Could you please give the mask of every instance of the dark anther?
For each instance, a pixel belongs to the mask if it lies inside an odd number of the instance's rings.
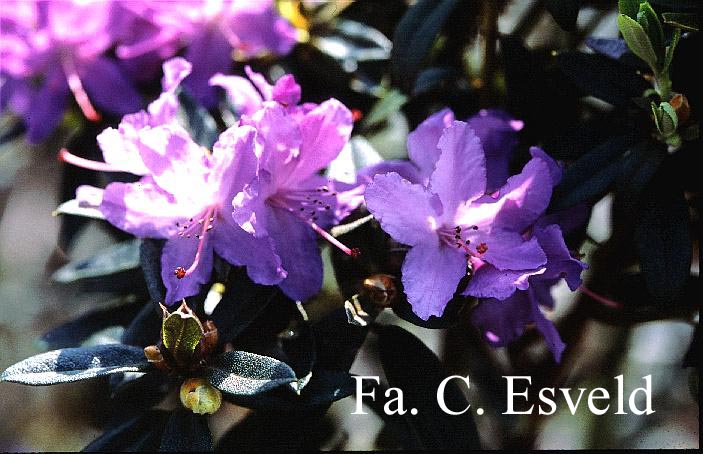
[[[179,279],[181,279],[185,277],[186,271],[184,267],[180,267],[179,265],[174,271],[174,275]]]

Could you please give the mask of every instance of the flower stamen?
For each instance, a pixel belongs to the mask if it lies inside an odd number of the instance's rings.
[[[212,231],[215,211],[215,206],[208,208],[208,209],[204,217],[194,224],[193,218],[190,218],[190,224],[184,225],[182,230],[178,233],[179,236],[189,238],[192,236],[188,232],[188,230],[197,225],[202,225],[200,233],[196,233],[195,236],[198,240],[198,247],[192,264],[186,270],[182,267],[177,267],[174,271],[175,276],[179,279],[182,279],[192,274],[197,268],[200,260],[206,237],[206,232]]]
[[[96,111],[91,103],[87,93],[84,88],[79,76],[73,60],[69,57],[66,56],[61,59],[62,64],[70,90],[71,90],[78,105],[85,116],[88,120],[96,122],[100,120],[101,118],[100,114]]]
[[[63,148],[59,151],[58,158],[60,161],[68,163],[78,167],[96,171],[111,172],[124,172],[126,171],[108,163],[90,160],[71,154],[67,149]]]

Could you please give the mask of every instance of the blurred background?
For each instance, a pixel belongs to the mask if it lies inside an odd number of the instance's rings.
[[[566,342],[573,345],[573,352],[558,366],[545,360],[546,349],[534,329],[509,348],[490,349],[477,332],[454,328],[433,330],[421,328],[400,319],[387,310],[377,321],[401,325],[422,339],[442,360],[449,374],[470,375],[469,403],[486,411],[475,418],[484,448],[502,448],[531,445],[538,449],[645,448],[699,448],[699,405],[693,393],[698,383],[695,370],[681,365],[691,343],[699,313],[646,322],[616,323],[591,318],[581,303],[583,295],[569,292],[565,285],[555,288],[556,310],[548,316],[556,321]],[[30,147],[21,136],[0,146],[0,370],[44,349],[39,337],[49,329],[90,310],[115,305],[115,297],[109,293],[84,293],[79,285],[61,285],[51,280],[52,273],[67,262],[86,258],[117,241],[101,221],[85,222],[69,248],[59,247],[60,218],[51,215],[61,200],[66,174],[56,156],[71,128],[65,127],[44,144]],[[31,387],[0,383],[0,451],[72,451],[81,449],[101,432],[99,425],[106,387],[102,382],[84,382],[48,387]],[[497,27],[473,24],[481,31],[465,50],[465,63],[472,78],[467,82],[480,91],[486,73],[497,69],[485,66],[486,42],[498,35],[520,35],[528,49],[549,52],[556,49],[584,49],[584,36],[617,37],[617,11],[613,2],[585,2],[579,13],[575,32],[563,32],[539,0],[516,0],[504,2],[484,2],[483,18],[494,13]],[[615,395],[615,376],[624,374],[626,391],[643,385],[642,376],[652,375],[653,405],[653,415],[593,415],[582,407],[572,416],[562,401],[553,416],[501,416],[505,402],[505,384],[499,377],[506,374],[555,376],[558,384],[574,388],[604,387]],[[399,448],[380,417],[367,408],[368,415],[351,415],[356,404],[352,396],[334,404],[328,414],[323,449],[362,450]],[[384,126],[364,135],[371,146],[388,159],[405,155],[405,138],[417,122],[401,109],[390,114]],[[610,194],[595,204],[588,225],[588,239],[581,247],[585,262],[591,263],[593,250],[611,237]],[[384,376],[378,360],[377,340],[372,332],[358,355],[351,373]],[[342,303],[328,259],[324,294],[315,303],[325,310]],[[369,2],[336,2],[337,15],[362,16]],[[585,98],[586,112],[607,112],[611,107],[595,98]],[[6,116],[0,124],[0,132],[8,129],[11,121]],[[693,261],[693,274],[698,276],[697,256]],[[501,75],[494,77],[500,94]],[[381,30],[390,38],[393,30]]]

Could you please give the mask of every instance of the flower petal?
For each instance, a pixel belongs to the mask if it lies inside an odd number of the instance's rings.
[[[22,112],[27,128],[27,138],[30,143],[37,143],[45,139],[61,123],[66,105],[67,98],[70,92],[65,78],[63,74],[60,70],[55,70],[46,75],[46,79],[39,89],[31,92],[29,99],[29,105],[27,111]]]
[[[437,237],[435,230],[439,226],[437,222],[437,214],[432,204],[432,195],[423,186],[410,183],[395,172],[386,174],[376,175],[365,191],[365,199],[368,209],[380,223],[384,231],[391,235],[396,241],[413,246],[419,243],[428,241]]]
[[[220,223],[211,231],[214,248],[216,253],[230,264],[237,266],[246,266],[248,275],[254,282],[264,285],[276,285],[288,275],[281,265],[281,258],[275,253],[273,241],[269,237],[257,238],[243,230],[226,214],[220,218]]]
[[[97,57],[90,65],[83,68],[80,72],[82,83],[92,102],[105,111],[120,115],[136,112],[142,107],[142,97],[116,63],[105,57]]]
[[[433,315],[438,317],[442,315],[447,304],[452,298],[462,277],[466,274],[467,264],[463,254],[443,244],[437,239],[426,241],[413,246],[406,256],[402,266],[402,281],[407,298],[413,309],[414,313],[424,320]]]
[[[464,122],[454,121],[451,126],[445,129],[437,145],[440,149],[441,153],[435,165],[435,169],[430,178],[430,189],[439,196],[444,208],[444,217],[451,221],[457,208],[463,203],[472,201],[485,194],[486,186],[486,163],[484,153],[480,141],[471,128]]]
[[[217,102],[216,91],[207,83],[214,74],[228,72],[232,64],[230,43],[216,27],[203,27],[200,33],[190,42],[184,58],[192,63],[192,72],[182,83],[198,101],[208,108],[214,107]]]
[[[189,238],[183,237],[178,237],[167,241],[164,246],[161,258],[161,276],[167,290],[165,300],[165,305],[171,305],[187,297],[198,294],[202,285],[208,283],[211,277],[213,264],[213,250],[210,236],[206,234],[197,266],[191,275],[178,279],[174,272],[177,267],[189,268],[194,261],[200,240],[194,237]]]
[[[512,295],[516,290],[526,290],[530,285],[528,277],[544,273],[545,269],[544,267],[534,270],[508,270],[502,271],[489,264],[485,264],[477,269],[472,276],[466,289],[462,294],[468,296],[472,296],[480,298],[495,298],[501,300],[505,299]]]
[[[506,345],[518,338],[524,333],[526,325],[530,323],[533,315],[528,297],[526,292],[520,291],[503,300],[492,299],[482,300],[471,312],[471,322],[483,332],[488,343],[494,347],[501,347]]]
[[[534,234],[540,245],[548,257],[547,270],[541,278],[548,279],[552,279],[565,278],[570,289],[574,291],[581,285],[582,281],[580,275],[583,270],[587,268],[586,264],[572,257],[564,241],[562,233],[558,225],[550,225],[543,228],[535,227]]]
[[[208,177],[208,184],[219,187],[217,198],[223,207],[229,210],[232,199],[255,177],[258,163],[255,150],[255,143],[256,131],[250,126],[233,126],[222,133],[213,147],[212,164],[212,169]]]
[[[493,109],[484,109],[466,121],[480,139],[486,158],[487,192],[492,192],[504,185],[510,174],[509,163],[518,142],[517,132],[521,130],[524,124],[502,111]]]
[[[335,99],[331,99],[324,102],[311,111],[307,113],[299,124],[302,141],[295,168],[290,174],[289,181],[294,179],[300,181],[314,174],[326,166],[337,157],[349,140],[353,124],[351,113],[347,107]]]
[[[439,140],[445,128],[449,127],[454,122],[454,114],[450,109],[445,108],[429,117],[425,120],[412,132],[408,136],[408,156],[410,160],[416,164],[423,178],[428,179],[433,170],[440,153],[438,146]]]
[[[556,362],[559,363],[563,352],[566,346],[562,340],[554,324],[544,316],[537,303],[530,294],[530,305],[532,312],[532,320],[535,324],[537,328],[542,334],[546,342],[547,346],[552,353]]]
[[[268,212],[268,217],[267,221],[270,235],[275,245],[276,253],[280,256],[282,265],[288,275],[279,285],[282,291],[291,299],[305,301],[319,292],[322,286],[323,274],[322,260],[316,234],[311,227],[287,211],[272,207]]]
[[[292,74],[285,74],[276,81],[273,88],[272,99],[286,106],[295,106],[301,101],[301,88]]]
[[[223,87],[227,94],[228,99],[233,105],[236,113],[240,115],[251,115],[262,106],[262,99],[259,93],[249,80],[243,77],[237,76],[228,76],[218,73],[209,79],[209,85]]]
[[[470,245],[475,248],[481,244],[485,244],[486,250],[481,256],[482,260],[494,266],[500,270],[533,270],[543,266],[547,261],[547,257],[541,248],[536,238],[525,239],[518,233],[506,230],[494,230],[487,234],[479,230],[477,231],[470,231],[467,235],[470,241]]]
[[[187,206],[178,203],[167,193],[160,188],[148,177],[144,177],[137,183],[123,183],[117,182],[111,183],[105,188],[100,209],[110,223],[119,228],[140,238],[166,238],[174,236],[178,230],[176,224],[197,214],[197,209],[189,210]]]

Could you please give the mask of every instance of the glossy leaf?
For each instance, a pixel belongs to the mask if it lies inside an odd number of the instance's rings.
[[[587,54],[579,52],[564,52],[557,55],[557,60],[559,67],[573,82],[587,93],[616,106],[630,104],[632,98],[639,97],[646,89],[651,87],[634,69],[625,66],[607,57],[601,55]]]
[[[57,215],[63,214],[72,215],[96,219],[104,220],[105,218],[101,211],[96,208],[80,206],[79,202],[75,199],[71,199],[59,205],[52,214]]]
[[[136,268],[140,265],[139,256],[140,240],[134,239],[107,247],[89,258],[70,263],[57,270],[52,276],[52,280],[61,283],[70,283],[81,279],[92,278],[113,274]]]
[[[664,171],[659,173],[642,197],[641,210],[636,219],[634,238],[647,288],[656,302],[661,303],[672,301],[680,294],[689,278],[692,255],[691,233],[689,227],[689,209],[681,185],[675,183],[674,175]]]
[[[94,310],[86,313],[75,319],[54,328],[47,332],[41,337],[41,341],[46,344],[47,349],[55,349],[73,347],[78,346],[87,338],[94,333],[111,326],[127,326],[134,318],[143,306],[142,302],[131,302],[126,304],[122,304],[104,309]]]
[[[396,76],[412,83],[422,64],[431,50],[432,46],[452,12],[457,4],[457,0],[418,0],[406,13],[398,24],[393,37],[393,48],[391,56],[391,60]]]
[[[141,348],[119,344],[109,344],[83,348],[71,348],[56,350],[33,356],[11,366],[0,375],[0,381],[5,381],[37,386],[50,385],[84,380],[121,372],[136,372],[148,369],[150,367]]]
[[[412,416],[408,412],[405,416],[420,444],[422,449],[480,449],[479,437],[470,410],[461,415],[451,416],[441,410],[437,403],[436,396],[439,385],[449,374],[444,371],[438,359],[431,350],[413,335],[397,326],[388,325],[378,328],[378,342],[382,365],[390,386],[400,388],[404,393],[404,402],[407,409],[416,408],[419,414]],[[468,403],[455,381],[449,381],[446,386],[444,396],[447,407],[456,411],[460,411],[468,407]]]
[[[158,450],[161,442],[162,433],[169,416],[169,412],[153,410],[114,425],[107,428],[104,433],[95,439],[81,451],[85,452],[145,452]]]
[[[243,351],[230,351],[217,356],[206,372],[206,377],[211,384],[224,393],[230,394],[234,396],[250,396],[292,383],[298,380],[293,370],[286,364],[273,358]]]

